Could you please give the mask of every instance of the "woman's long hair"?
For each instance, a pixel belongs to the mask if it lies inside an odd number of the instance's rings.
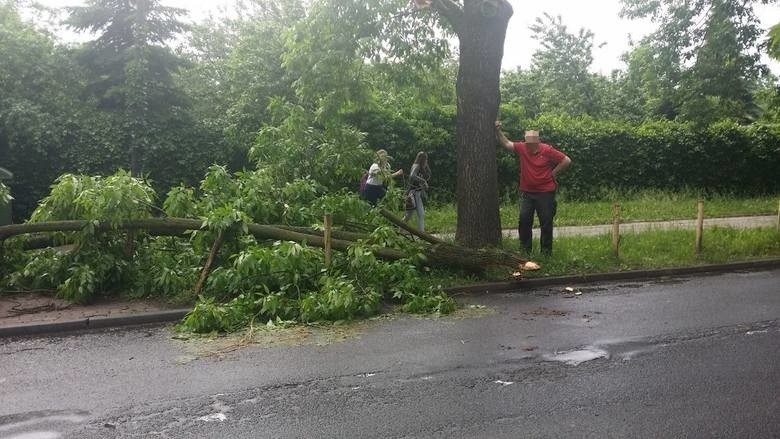
[[[414,161],[414,164],[418,164],[421,168],[426,167],[428,166],[427,162],[428,156],[427,158],[427,153],[426,153],[422,151],[418,152]]]
[[[414,164],[417,164],[420,168],[420,172],[424,173],[426,179],[429,178],[431,172],[428,163],[428,155],[423,151],[418,152],[414,161]]]

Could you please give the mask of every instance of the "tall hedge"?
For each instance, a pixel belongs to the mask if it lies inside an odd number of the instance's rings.
[[[533,120],[522,120],[520,109],[511,104],[502,106],[501,115],[509,139],[520,139],[526,129],[540,129],[543,141],[552,144],[570,156],[575,164],[559,178],[562,189],[571,198],[589,198],[598,196],[606,189],[691,189],[706,192],[726,192],[753,195],[780,192],[780,126],[755,124],[746,126],[726,121],[706,127],[698,127],[688,123],[663,120],[634,124],[629,122],[554,115],[543,115]],[[448,202],[454,198],[456,177],[456,157],[454,145],[455,107],[443,107],[397,113],[386,111],[356,115],[352,121],[360,129],[368,132],[367,142],[373,149],[386,148],[394,158],[393,166],[408,168],[418,150],[429,151],[432,170],[431,196]],[[517,181],[517,159],[513,154],[500,151],[498,177],[505,196],[515,196]]]
[[[572,158],[574,165],[561,179],[561,183],[569,195],[587,198],[605,188],[655,188],[673,190],[686,188],[704,191],[729,192],[748,194],[777,193],[780,189],[780,126],[760,125],[756,124],[745,126],[726,121],[700,128],[688,123],[669,121],[650,121],[637,125],[619,121],[598,121],[588,118],[577,118],[547,115],[526,123],[525,127],[540,129],[543,140],[557,146]]]

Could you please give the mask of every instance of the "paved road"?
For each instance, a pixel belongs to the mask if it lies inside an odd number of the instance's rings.
[[[477,438],[556,437],[780,437],[780,270],[573,287],[583,294],[575,296],[556,287],[515,294],[461,298],[471,305],[456,316],[438,319],[409,317],[379,319],[349,327],[329,329],[286,330],[269,335],[259,330],[256,344],[243,346],[240,339],[178,340],[168,328],[150,328],[10,341],[0,347],[0,438],[159,438],[459,437]]]

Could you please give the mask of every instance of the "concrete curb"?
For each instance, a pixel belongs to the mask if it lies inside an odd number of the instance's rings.
[[[444,289],[448,294],[481,294],[504,293],[521,293],[530,289],[554,285],[567,285],[589,283],[602,281],[633,280],[674,276],[747,270],[758,270],[780,268],[780,259],[770,259],[753,261],[651,270],[642,270],[584,275],[524,279],[515,281],[489,283]],[[95,329],[165,323],[181,320],[192,308],[150,312],[110,317],[98,317],[56,322],[50,322],[0,327],[0,338],[9,337],[19,337]]]
[[[192,308],[149,312],[111,317],[97,317],[64,321],[37,323],[0,327],[0,338],[25,336],[95,329],[173,322],[182,319]]]
[[[765,259],[752,261],[672,268],[591,274],[538,278],[529,278],[520,280],[480,284],[444,289],[448,294],[479,294],[506,293],[510,292],[521,293],[529,289],[555,285],[568,285],[608,281],[649,279],[661,277],[749,270],[759,270],[780,268],[780,259]]]

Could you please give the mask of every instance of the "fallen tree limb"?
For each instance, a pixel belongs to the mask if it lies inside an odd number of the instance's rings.
[[[188,231],[202,230],[202,220],[180,218],[149,218],[128,221],[115,225],[105,222],[92,223],[85,221],[58,221],[0,226],[0,241],[13,236],[32,233],[79,231],[90,225],[97,231],[126,230],[144,230],[151,235],[160,236],[180,236]],[[423,251],[427,259],[426,265],[448,268],[457,268],[472,272],[481,272],[492,267],[507,267],[516,271],[526,260],[513,253],[497,249],[471,249],[444,242],[435,237],[424,238],[422,233],[417,235],[429,242],[431,238],[437,242],[432,245],[425,247]],[[266,240],[292,241],[323,248],[325,239],[321,236],[260,224],[246,224],[247,231],[256,238]],[[394,248],[372,248],[373,253],[378,258],[391,261],[405,258],[406,254]],[[332,239],[332,248],[341,251],[347,251],[354,241],[343,239]]]
[[[333,238],[351,241],[356,241],[361,239],[365,240],[370,238],[370,235],[366,234],[333,229],[330,234]],[[324,237],[324,231],[308,227],[280,225],[274,226],[275,227],[286,230],[288,230],[311,235],[322,236]]]
[[[432,244],[442,244],[446,242],[432,235],[428,234],[413,227],[404,222],[401,218],[395,215],[386,209],[381,207],[380,212],[387,220],[408,232]]]
[[[151,218],[126,221],[115,226],[107,222],[92,223],[95,231],[127,230],[146,230],[150,235],[159,236],[179,236],[188,231],[202,230],[202,220],[169,217],[167,218]],[[70,220],[68,221],[59,221],[19,224],[0,226],[0,241],[16,235],[46,232],[79,232],[88,226],[91,222],[80,220]],[[291,230],[287,230],[272,226],[257,224],[248,224],[246,230],[256,238],[300,242],[320,248],[324,247],[324,238],[320,236],[307,234]],[[374,251],[375,255],[383,259],[394,260],[406,257],[403,253],[395,249],[385,248]],[[332,246],[335,250],[346,251],[353,241],[334,238]]]
[[[210,273],[218,252],[225,240],[225,231],[220,230],[214,242],[207,259],[202,269],[199,279],[194,288],[193,292],[195,296],[199,295]]]

